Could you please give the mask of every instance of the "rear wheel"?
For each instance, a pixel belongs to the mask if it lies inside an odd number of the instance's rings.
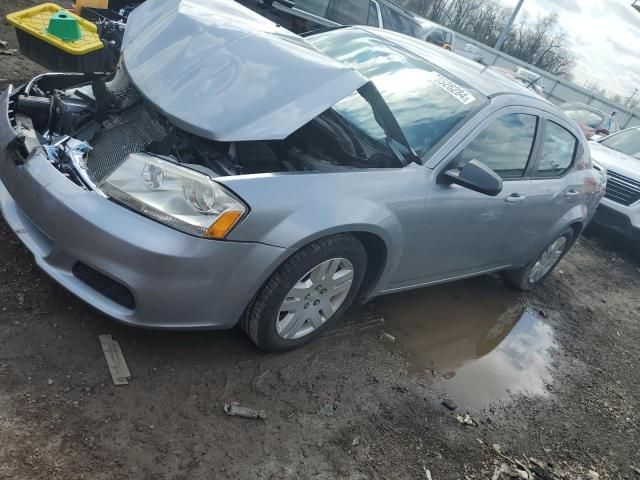
[[[339,319],[352,303],[364,277],[367,262],[365,249],[356,238],[348,234],[340,234],[316,241],[298,251],[281,266],[269,279],[245,314],[240,325],[259,348],[270,351],[282,351],[298,347],[315,337]]]
[[[522,290],[529,290],[542,283],[545,279],[553,270],[572,245],[574,234],[573,230],[569,228],[549,243],[541,253],[525,266],[519,269],[504,271],[503,276],[509,283]]]

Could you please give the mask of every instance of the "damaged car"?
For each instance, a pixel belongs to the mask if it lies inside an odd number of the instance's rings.
[[[586,140],[576,124],[550,103],[487,68],[416,39],[371,27],[341,27],[299,37],[230,0],[149,0],[130,14],[117,71],[113,75],[48,73],[3,93],[0,98],[0,208],[7,223],[33,254],[38,265],[65,288],[110,317],[133,326],[170,329],[220,329],[239,325],[259,347],[273,352],[297,347],[325,331],[351,306],[384,294],[500,271],[516,288],[531,289],[546,278],[589,222],[603,193],[602,179],[592,168]]]

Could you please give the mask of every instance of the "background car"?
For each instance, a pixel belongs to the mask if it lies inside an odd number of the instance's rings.
[[[594,107],[576,102],[567,102],[558,107],[567,114],[571,118],[576,121],[587,138],[590,139],[595,135],[608,135],[618,132],[620,129],[615,117],[617,113],[608,114]]]
[[[594,161],[606,168],[607,180],[606,193],[597,211],[594,222],[610,229],[627,238],[640,243],[640,127],[633,127],[590,143],[591,154]]]
[[[456,33],[453,31],[441,25],[419,16],[415,16],[422,30],[422,37],[425,41],[438,44],[438,45],[451,51],[455,51]],[[437,36],[438,41],[435,43],[432,39]]]
[[[260,13],[296,33],[302,33],[322,28],[344,25],[367,25],[390,30],[416,37],[421,37],[423,33],[420,24],[416,19],[414,14],[386,0],[298,0],[294,1],[280,0],[261,0],[256,4],[255,0],[238,0],[242,4],[253,9],[261,7]]]
[[[517,289],[528,290],[543,282],[590,221],[602,194],[600,175],[592,168],[585,139],[576,124],[552,104],[479,64],[407,35],[371,27],[345,27],[325,30],[302,38],[230,0],[189,0],[185,9],[181,0],[149,0],[131,13],[124,38],[119,69],[109,79],[91,74],[44,74],[0,96],[0,208],[6,221],[51,277],[102,312],[129,325],[173,329],[231,328],[238,323],[258,346],[272,352],[298,347],[329,328],[352,304],[385,294],[500,271]],[[184,54],[184,43],[168,40],[188,37],[189,55]]]
[[[544,98],[544,88],[541,83],[541,76],[538,74],[522,67],[516,67],[513,71],[505,68],[493,66],[491,68],[508,78],[530,89],[540,96]]]

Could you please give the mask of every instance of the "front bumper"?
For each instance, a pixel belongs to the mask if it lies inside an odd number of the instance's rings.
[[[607,198],[603,198],[599,205],[594,218],[593,223],[606,228],[630,240],[640,243],[640,206],[628,207],[619,204]]]
[[[236,324],[245,308],[262,284],[289,253],[286,249],[262,244],[212,240],[193,237],[171,229],[128,210],[93,192],[82,189],[63,176],[37,148],[20,166],[21,159],[13,147],[6,147],[16,136],[7,116],[9,94],[5,92],[0,97],[0,211],[11,228],[33,254],[38,265],[55,280],[80,298],[104,313],[124,323],[150,328],[229,328]],[[121,293],[129,292],[131,301],[123,301]]]

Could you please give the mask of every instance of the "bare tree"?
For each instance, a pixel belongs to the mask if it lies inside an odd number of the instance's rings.
[[[505,52],[523,61],[554,74],[567,78],[572,78],[571,72],[575,64],[574,56],[568,47],[565,33],[559,27],[557,14],[553,13],[532,20],[525,12],[508,35],[503,48]],[[511,9],[503,6],[499,0],[404,0],[405,7],[429,18],[434,21],[488,45],[495,44],[511,13]]]

